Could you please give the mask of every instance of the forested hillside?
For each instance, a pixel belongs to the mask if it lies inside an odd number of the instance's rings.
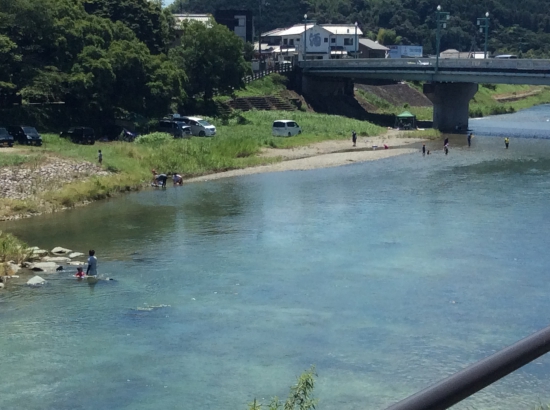
[[[304,13],[321,23],[352,23],[357,21],[365,33],[374,38],[378,35],[381,28],[395,30],[395,36],[387,32],[380,38],[390,42],[396,40],[404,44],[423,44],[426,53],[435,53],[435,10],[439,3],[443,10],[452,13],[447,28],[443,32],[441,49],[453,48],[469,52],[475,40],[478,48],[483,48],[484,36],[479,32],[476,22],[478,17],[483,17],[488,10],[490,14],[489,50],[500,53],[507,52],[520,53],[524,56],[539,56],[550,57],[550,0],[483,0],[440,1],[436,0],[282,0],[276,1],[264,0],[261,25],[262,31],[278,27],[292,25],[302,21]],[[259,14],[259,0],[177,0],[170,7],[171,11],[208,12],[212,13],[218,8],[249,8]]]
[[[0,0],[0,95],[4,106],[12,106],[5,101],[16,96],[26,103],[65,103],[65,113],[76,121],[105,123],[117,116],[134,113],[149,117],[161,116],[176,109],[193,97],[210,98],[215,90],[232,90],[243,86],[242,78],[250,69],[243,57],[243,42],[224,26],[213,23],[209,30],[203,23],[189,23],[179,45],[174,45],[175,33],[174,21],[170,12],[161,8],[160,2],[144,0]]]

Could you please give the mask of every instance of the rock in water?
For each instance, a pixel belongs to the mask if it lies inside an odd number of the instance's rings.
[[[47,262],[63,263],[67,263],[70,262],[70,258],[62,256],[57,256],[53,257],[46,257],[42,258],[42,261]]]
[[[71,259],[76,258],[84,256],[84,253],[78,252],[73,252],[68,255],[68,257]]]
[[[54,262],[38,262],[30,265],[29,269],[34,270],[32,271],[46,272],[44,271],[54,272],[58,265]]]
[[[49,255],[47,250],[39,249],[33,249],[32,252],[32,256],[35,257],[40,257]]]
[[[51,253],[58,255],[63,255],[67,254],[72,253],[72,250],[66,248],[60,247],[54,247],[56,248],[52,249]]]
[[[39,276],[35,276],[32,278],[28,280],[30,281],[27,281],[27,285],[33,286],[37,286],[42,285],[46,283],[46,280],[45,280]]]
[[[3,289],[5,285],[3,284],[5,283],[0,282],[0,289]]]

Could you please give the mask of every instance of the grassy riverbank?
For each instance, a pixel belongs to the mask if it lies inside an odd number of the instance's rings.
[[[32,168],[53,157],[69,158],[78,161],[97,162],[97,153],[100,148],[103,154],[103,167],[109,174],[87,178],[73,179],[68,176],[59,175],[59,185],[24,199],[0,198],[0,220],[19,214],[26,215],[57,210],[89,201],[107,198],[122,192],[138,189],[151,180],[151,169],[166,173],[179,173],[187,178],[281,161],[279,157],[261,157],[256,155],[265,147],[288,148],[307,145],[325,140],[350,138],[351,131],[355,130],[359,136],[372,136],[381,134],[386,130],[372,124],[342,117],[301,112],[252,111],[236,115],[224,124],[213,120],[218,130],[216,137],[179,140],[156,134],[135,143],[116,142],[100,143],[90,146],[74,144],[54,134],[43,134],[44,143],[43,147],[16,147],[17,151],[2,150],[0,154],[0,166],[19,167],[27,166]],[[271,125],[274,120],[283,118],[297,121],[304,131],[301,135],[285,138],[271,136]]]

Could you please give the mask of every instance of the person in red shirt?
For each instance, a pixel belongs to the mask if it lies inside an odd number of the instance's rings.
[[[74,276],[79,279],[81,279],[86,276],[84,272],[83,273],[83,269],[82,267],[78,267],[77,269],[77,273]]]

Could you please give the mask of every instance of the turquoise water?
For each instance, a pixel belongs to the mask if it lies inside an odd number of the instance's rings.
[[[63,213],[2,225],[32,244],[48,248],[59,245],[78,250],[97,249],[100,272],[117,279],[91,287],[72,279],[69,273],[48,276],[49,286],[37,289],[13,285],[0,294],[0,409],[244,409],[251,400],[285,396],[296,377],[313,363],[317,368],[319,409],[381,409],[550,324],[549,296],[550,142],[539,139],[513,138],[508,151],[500,138],[477,136],[470,150],[462,138],[452,139],[450,154],[411,155],[329,169],[254,175],[138,193]],[[545,356],[462,403],[458,409],[529,409],[540,401],[549,402],[550,358]],[[167,305],[150,310],[136,310],[151,305]]]

